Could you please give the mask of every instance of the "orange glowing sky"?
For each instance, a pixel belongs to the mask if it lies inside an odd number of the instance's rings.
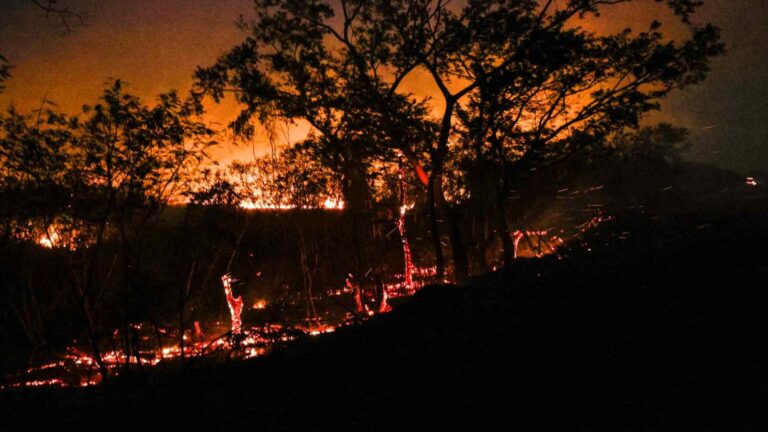
[[[249,15],[252,0],[59,0],[88,15],[87,26],[68,36],[47,23],[44,14],[34,8],[28,0],[0,0],[0,51],[15,67],[5,93],[0,96],[0,107],[5,108],[12,104],[24,111],[35,109],[44,97],[54,101],[66,112],[77,112],[83,103],[93,103],[100,93],[104,83],[111,78],[120,78],[129,83],[129,90],[149,101],[157,94],[170,89],[189,90],[196,65],[210,65],[216,57],[244,37],[233,24],[240,14]],[[722,27],[729,54],[713,62],[713,71],[706,83],[674,95],[664,103],[664,112],[653,116],[690,128],[694,145],[691,158],[743,171],[768,168],[768,38],[763,24],[768,17],[768,2],[761,0],[706,0],[706,6],[696,17],[698,21],[711,21]],[[615,8],[587,27],[612,31],[634,24],[638,29],[656,14],[660,6],[649,0],[627,7]],[[248,159],[267,150],[264,138],[258,138],[253,145],[237,147],[226,143],[216,151],[215,157],[224,163],[232,159]],[[236,115],[237,107],[231,102],[219,106],[210,104],[207,119],[224,125]],[[403,90],[423,96],[434,94],[435,88],[424,75],[416,74],[405,83]],[[296,139],[306,134],[306,128],[298,126],[291,131],[291,138]]]

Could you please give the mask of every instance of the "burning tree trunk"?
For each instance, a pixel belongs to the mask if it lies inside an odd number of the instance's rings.
[[[391,311],[391,308],[388,303],[388,295],[386,289],[382,289],[382,299],[380,303],[378,312],[381,313],[385,313]]]
[[[201,328],[200,323],[199,321],[194,321],[194,324],[195,336],[199,344],[203,344],[205,340],[205,336]]]
[[[404,269],[404,284],[408,294],[412,294],[414,290],[413,281],[414,266],[412,260],[411,250],[407,236],[405,224],[405,217],[407,209],[406,198],[407,191],[404,176],[404,170],[401,163],[400,171],[398,176],[400,184],[401,194],[401,199],[399,211],[398,225],[398,229],[401,237],[403,250],[405,268]],[[383,298],[382,308],[386,308],[386,291]]]
[[[522,231],[518,230],[516,230],[513,234],[513,244],[514,258],[518,258],[518,249],[520,241],[525,237],[525,235]]]
[[[221,277],[226,298],[230,310],[231,318],[231,331],[232,335],[239,335],[241,332],[241,315],[243,304],[242,296],[234,297],[233,295],[231,287],[233,280],[228,273]]]
[[[362,300],[362,295],[361,290],[359,285],[354,283],[353,280],[354,278],[352,274],[349,274],[345,282],[346,288],[354,293],[355,305],[355,309],[356,313],[360,314],[364,314],[364,308]]]

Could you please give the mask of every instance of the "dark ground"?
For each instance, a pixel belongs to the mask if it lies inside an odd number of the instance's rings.
[[[139,380],[88,390],[46,390],[0,393],[0,430],[158,430],[162,427],[171,430],[479,430],[516,428],[523,430],[756,430],[768,406],[768,219],[764,211],[741,211],[738,216],[672,216],[661,218],[627,215],[606,223],[588,237],[591,251],[574,249],[559,257],[518,261],[513,267],[472,280],[466,287],[430,286],[391,313],[359,326],[300,343],[262,359],[236,363],[200,364],[165,370]]]

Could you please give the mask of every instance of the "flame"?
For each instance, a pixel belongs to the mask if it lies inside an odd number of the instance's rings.
[[[354,297],[355,301],[356,311],[358,314],[362,314],[364,310],[362,299],[362,294],[359,285],[353,282],[353,275],[348,273],[345,283],[345,290],[348,290],[350,292],[354,292]]]
[[[73,344],[56,361],[29,368],[20,372],[6,376],[7,385],[0,385],[0,390],[13,388],[46,386],[67,387],[75,386],[84,387],[100,384],[102,377],[95,372],[97,364],[92,356]],[[267,324],[259,328],[240,329],[237,345],[227,338],[221,337],[211,340],[205,340],[199,322],[195,322],[195,342],[184,345],[184,355],[190,357],[201,356],[222,350],[231,350],[236,357],[246,359],[263,355],[276,343],[285,343],[295,341],[299,336],[290,328],[284,328],[279,324]],[[141,351],[139,355],[143,366],[156,366],[162,362],[180,357],[182,353],[178,343]],[[126,364],[136,364],[135,355],[127,356],[120,348],[102,354],[102,359],[110,375],[118,375]],[[329,324],[313,323],[307,327],[300,326],[295,328],[308,336],[314,336],[335,331],[336,327]],[[143,338],[147,347],[152,337],[148,328]],[[111,336],[120,340],[119,330]],[[167,334],[174,331],[162,330]],[[183,334],[184,340],[189,339]],[[232,278],[227,283],[231,285]]]
[[[240,208],[251,210],[291,210],[299,208],[298,206],[287,204],[279,204],[262,201],[256,201],[247,199],[242,201],[238,204]],[[335,198],[327,197],[320,207],[327,210],[342,210],[346,207],[344,201],[340,198]],[[312,207],[300,207],[308,209]]]
[[[309,330],[308,333],[309,335],[314,336],[321,335],[321,334],[334,332],[337,329],[333,326],[329,325],[317,325]]]
[[[324,209],[333,210],[343,210],[345,207],[344,201],[338,198],[337,199],[327,198],[322,205]]]
[[[256,310],[260,310],[265,309],[267,305],[267,301],[263,299],[260,299],[255,301],[252,307],[252,309]]]
[[[261,201],[244,200],[239,203],[239,207],[250,210],[290,210],[295,208],[295,206],[284,204],[274,204]]]
[[[77,250],[78,245],[81,241],[81,231],[77,229],[56,223],[48,226],[40,232],[36,230],[38,234],[34,234],[30,237],[21,236],[20,238],[32,238],[36,244],[44,248],[50,249],[59,248],[66,248],[72,251]]]
[[[41,246],[45,248],[52,249],[58,247],[62,245],[62,241],[61,237],[57,229],[51,227],[47,229],[45,233],[41,235],[36,239],[36,243]]]

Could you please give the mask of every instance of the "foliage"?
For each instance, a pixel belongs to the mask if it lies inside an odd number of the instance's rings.
[[[213,131],[196,119],[202,108],[194,98],[183,100],[174,91],[161,95],[154,107],[147,107],[136,97],[124,92],[121,81],[116,81],[104,91],[98,104],[84,107],[80,118],[56,113],[48,103],[33,115],[22,115],[13,110],[0,120],[0,198],[4,204],[2,233],[5,240],[40,240],[41,232],[50,247],[64,247],[77,251],[70,255],[65,274],[58,275],[68,281],[87,327],[95,358],[104,377],[106,372],[100,356],[100,309],[120,291],[123,307],[122,321],[126,330],[131,322],[140,322],[152,315],[152,303],[141,282],[146,275],[141,265],[141,258],[151,228],[170,199],[176,196],[180,185],[206,157],[205,149],[214,144]],[[138,352],[138,347],[125,339],[125,353]],[[112,264],[105,268],[102,261],[111,260]]]
[[[174,196],[182,179],[190,175],[195,167],[206,157],[205,149],[212,144],[213,132],[194,118],[201,108],[192,101],[183,101],[174,93],[162,94],[155,108],[145,107],[137,97],[123,93],[121,81],[117,81],[105,91],[99,104],[83,107],[83,119],[59,113],[48,103],[31,115],[23,115],[12,109],[2,120],[0,155],[2,174],[0,182],[5,203],[6,216],[37,218],[42,217],[64,216],[93,223],[104,223],[117,217],[129,218],[140,211],[156,210]]]
[[[184,192],[190,199],[189,203],[196,206],[207,205],[229,207],[240,206],[267,209],[286,209],[290,208],[313,209],[322,208],[326,202],[337,202],[341,201],[339,187],[332,173],[307,154],[306,146],[293,146],[273,156],[260,157],[248,162],[235,161],[225,168],[214,171],[209,168],[203,169],[199,175],[188,184],[188,190]]]
[[[672,90],[698,83],[707,75],[709,59],[723,51],[716,26],[692,24],[691,17],[701,2],[689,0],[670,0],[663,2],[689,31],[688,39],[678,42],[665,39],[658,21],[640,33],[628,29],[604,36],[580,27],[580,20],[627,1],[570,0],[562,4],[552,1],[470,0],[457,5],[445,0],[326,1],[255,0],[256,19],[240,24],[249,33],[245,41],[222,56],[214,66],[196,71],[199,87],[218,101],[230,90],[245,107],[232,127],[239,133],[252,133],[252,117],[263,122],[272,117],[307,120],[321,138],[310,142],[323,165],[349,176],[360,163],[369,165],[373,158],[393,158],[395,148],[415,162],[426,156],[431,165],[429,197],[439,271],[442,275],[438,219],[441,212],[448,225],[456,270],[460,279],[466,269],[461,232],[443,192],[445,164],[463,152],[463,166],[475,171],[492,167],[489,181],[503,184],[481,186],[501,196],[510,194],[510,171],[523,172],[560,161],[606,142],[606,138],[624,129],[637,127],[643,114],[658,107],[658,101]],[[417,71],[426,73],[438,89],[444,108],[436,123],[428,121],[426,103],[401,90],[402,81]],[[503,197],[495,200],[501,212],[506,206]]]

